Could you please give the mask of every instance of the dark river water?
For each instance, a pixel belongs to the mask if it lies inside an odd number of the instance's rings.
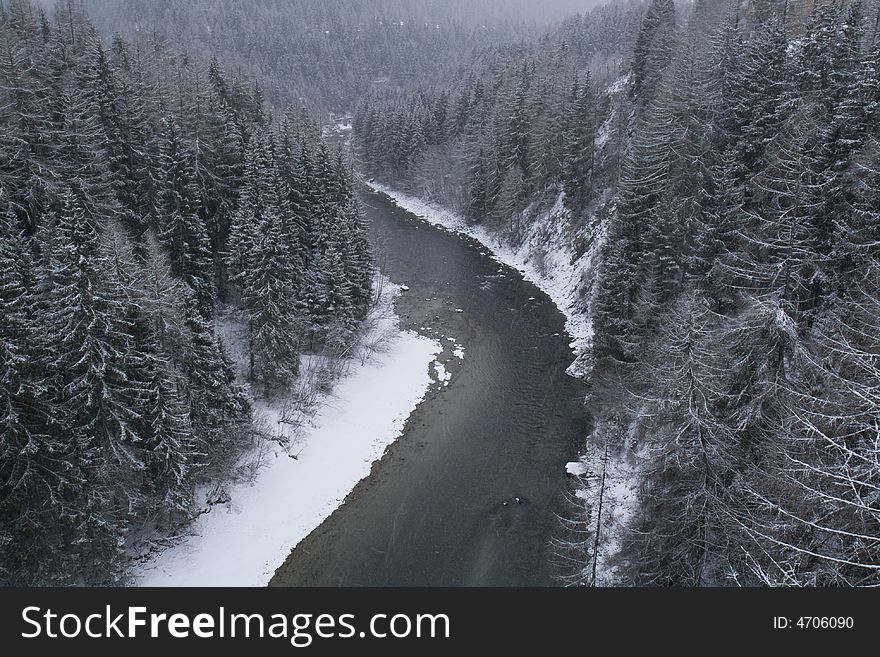
[[[564,329],[564,318],[548,297],[510,268],[499,266],[477,242],[436,228],[399,209],[384,195],[368,194],[364,197],[377,263],[391,280],[409,287],[396,304],[402,326],[433,338],[452,337],[466,349],[463,361],[451,359],[447,366],[454,375],[448,387],[434,386],[409,419],[404,432],[340,508],[300,544],[277,571],[270,585],[437,586],[543,586],[556,584],[549,543],[559,526],[556,514],[565,514],[566,462],[574,458],[589,428],[583,407],[584,385],[564,373],[573,358]],[[441,360],[450,359],[452,342],[442,340],[448,346]]]

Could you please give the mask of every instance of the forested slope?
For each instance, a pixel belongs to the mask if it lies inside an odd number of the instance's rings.
[[[71,3],[50,18],[27,0],[0,2],[0,472],[0,581],[13,584],[94,584],[120,581],[130,549],[140,540],[183,523],[192,515],[194,486],[227,475],[228,465],[254,440],[250,399],[282,392],[295,378],[302,349],[344,350],[353,339],[370,302],[373,270],[361,217],[342,156],[329,154],[310,119],[298,112],[275,118],[247,79],[227,75],[219,64],[181,55],[156,40],[103,44],[87,17]],[[216,329],[218,316],[230,314],[242,326],[249,356],[249,392],[239,384]]]
[[[177,43],[185,43],[192,52],[218,56],[242,66],[265,86],[269,100],[281,103],[306,102],[309,106],[343,112],[352,109],[357,99],[371,87],[399,87],[449,74],[469,54],[495,44],[513,42],[538,35],[538,28],[588,4],[592,0],[563,0],[549,4],[522,0],[444,1],[372,0],[366,3],[355,0],[253,0],[243,3],[233,0],[85,0],[103,33],[157,32]]]
[[[613,466],[627,473],[638,500],[597,525],[598,500],[615,495],[592,478],[583,481],[578,526],[590,536],[561,541],[577,561],[571,581],[676,585],[763,584],[876,585],[880,565],[880,453],[877,446],[880,312],[880,281],[878,277],[880,52],[877,6],[854,1],[834,4],[702,1],[677,7],[669,0],[654,0],[645,7],[612,5],[565,23],[538,45],[497,49],[474,64],[463,90],[439,85],[368,97],[360,106],[355,126],[361,156],[375,176],[443,203],[517,244],[532,243],[537,261],[555,249],[571,254],[571,266],[584,268],[579,307],[592,320],[593,342],[584,356],[593,391],[588,401],[598,423],[584,456],[595,474]],[[589,247],[597,250],[598,258],[582,258]],[[627,62],[615,77],[615,59]]]
[[[880,571],[880,365],[876,335],[880,332],[880,9],[875,2],[672,0],[612,4],[563,21],[538,38],[527,21],[540,22],[520,3],[509,24],[468,3],[300,3],[296,14],[274,0],[250,4],[91,0],[108,31],[125,25],[134,39],[103,43],[78,2],[65,0],[48,16],[27,0],[0,1],[0,571],[4,583],[120,582],[128,554],[144,535],[174,527],[191,516],[193,488],[222,474],[255,434],[250,401],[279,393],[295,380],[301,352],[347,349],[370,302],[372,266],[346,157],[328,151],[302,104],[345,109],[361,95],[354,127],[360,165],[385,183],[445,205],[531,255],[538,271],[551,265],[571,270],[569,298],[591,333],[576,367],[592,384],[588,406],[596,422],[583,454],[587,472],[573,498],[572,532],[558,538],[570,582],[669,585],[877,585]],[[217,329],[221,319],[239,323],[246,345],[248,382],[237,382]],[[179,54],[168,43],[187,43],[193,52]],[[295,112],[274,109],[295,99]]]

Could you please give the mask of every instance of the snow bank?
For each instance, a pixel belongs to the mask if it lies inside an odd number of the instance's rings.
[[[381,458],[389,444],[399,436],[406,420],[431,385],[430,366],[442,348],[439,343],[410,332],[401,332],[391,306],[391,297],[401,289],[386,283],[384,310],[375,320],[365,344],[383,342],[383,350],[365,354],[365,360],[340,380],[331,394],[320,400],[321,408],[298,432],[298,440],[289,450],[274,444],[253,481],[230,486],[228,504],[209,506],[210,511],[196,519],[189,536],[137,567],[134,576],[139,586],[265,586],[294,547],[341,505],[346,495],[370,472],[373,462]],[[271,426],[279,421],[280,408],[265,405],[260,409]]]
[[[566,472],[578,482],[572,502],[578,507],[572,522],[579,532],[575,540],[583,541],[585,558],[583,571],[572,576],[572,581],[578,584],[589,584],[597,586],[613,586],[618,584],[617,578],[623,541],[636,513],[638,506],[638,487],[642,478],[640,466],[648,456],[636,453],[630,446],[630,441],[624,441],[624,447],[621,451],[604,449],[603,441],[613,440],[615,428],[599,425],[589,441],[581,458],[566,465]],[[599,550],[593,555],[593,543],[596,531],[600,532]],[[596,563],[596,580],[592,581],[592,565],[594,558]],[[601,519],[598,513],[601,504]]]
[[[518,246],[512,246],[487,229],[469,224],[459,215],[446,209],[373,181],[368,183],[371,188],[388,196],[401,208],[440,227],[470,236],[485,246],[499,262],[519,270],[525,278],[546,293],[566,317],[566,328],[573,341],[570,345],[577,359],[568,370],[572,376],[583,376],[585,372],[584,357],[592,338],[592,326],[583,293],[592,275],[593,264],[602,244],[604,234],[601,230],[585,254],[578,258],[572,253],[567,236],[563,234],[565,222],[557,220],[564,212],[562,193],[550,210],[535,219],[525,240]]]

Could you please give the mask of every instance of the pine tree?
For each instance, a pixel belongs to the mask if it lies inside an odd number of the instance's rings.
[[[531,77],[525,62],[508,100],[502,111],[500,117],[503,122],[501,129],[501,151],[503,158],[500,169],[505,172],[514,167],[518,168],[517,176],[526,183],[529,179],[532,165],[531,142],[531,137],[527,122],[527,102],[531,81]]]
[[[165,120],[165,131],[160,168],[163,181],[159,222],[159,233],[160,239],[167,252],[173,273],[190,286],[198,299],[200,312],[206,317],[212,317],[215,297],[214,274],[208,234],[200,217],[197,195],[193,187],[195,175],[176,122],[172,117]]]
[[[286,200],[286,194],[276,186],[281,180],[273,158],[271,141],[267,135],[257,135],[252,140],[246,173],[246,179],[231,235],[229,265],[240,292],[240,302],[247,324],[250,361],[249,373],[252,379],[261,383],[267,396],[294,379],[298,371],[298,346],[300,329],[296,315],[297,289],[301,275],[298,262],[290,248],[295,220]]]
[[[566,194],[566,201],[570,209],[580,210],[592,195],[595,130],[593,112],[593,101],[589,73],[583,81],[576,79],[572,89],[564,127],[564,160],[562,176],[563,189]]]
[[[725,581],[724,561],[717,559],[731,539],[727,527],[727,516],[730,512],[727,488],[735,475],[740,459],[736,443],[718,416],[723,393],[719,388],[717,345],[714,340],[718,320],[698,294],[685,294],[673,307],[662,323],[661,336],[634,377],[633,400],[643,411],[657,443],[642,498],[640,526],[629,537],[627,551],[635,562],[635,581],[642,584],[688,586],[716,585]]]
[[[131,67],[127,44],[118,37],[114,39],[111,58],[108,66],[102,47],[97,48],[101,83],[106,89],[103,95],[111,99],[114,112],[105,124],[108,140],[108,156],[116,197],[123,214],[123,222],[136,239],[140,239],[154,220],[153,211],[157,204],[154,175],[155,165],[152,146],[153,136],[144,107],[145,95],[143,87]]]
[[[484,152],[481,148],[473,159],[469,177],[469,194],[467,210],[467,215],[472,221],[477,222],[484,218],[491,209],[489,197],[489,184]]]
[[[667,278],[675,275],[676,262],[664,261],[665,255],[675,245],[678,226],[664,204],[669,199],[670,181],[672,118],[666,108],[656,106],[637,120],[632,147],[625,164],[617,213],[612,221],[604,248],[595,309],[596,337],[594,341],[594,355],[598,361],[608,357],[622,362],[636,358],[640,334],[656,315],[656,303],[663,299],[652,300],[647,296],[656,291],[655,282],[661,285]]]
[[[121,557],[119,535],[128,521],[127,512],[117,505],[129,496],[123,487],[131,470],[142,467],[132,449],[137,434],[132,425],[128,403],[128,379],[122,366],[125,351],[124,336],[119,321],[123,314],[118,301],[107,296],[98,250],[98,232],[72,193],[66,193],[53,245],[51,278],[41,284],[47,336],[55,347],[47,365],[52,373],[50,393],[63,426],[58,432],[64,436],[65,450],[55,457],[63,464],[64,482],[54,502],[61,521],[63,540],[70,549],[66,556],[76,560],[78,568],[72,571],[91,581],[105,581],[112,578]]]
[[[342,249],[342,257],[350,300],[353,307],[353,315],[355,319],[362,319],[366,314],[372,301],[373,271],[372,257],[363,218],[363,211],[356,199],[352,197],[343,210],[340,225],[343,230]]]
[[[52,571],[57,562],[53,552],[57,547],[59,527],[52,503],[64,484],[65,472],[58,469],[55,455],[65,453],[52,422],[52,412],[46,398],[45,373],[40,366],[46,351],[37,331],[37,320],[33,312],[34,275],[30,266],[32,255],[12,209],[0,216],[0,548],[0,580],[11,583],[52,582]]]
[[[141,424],[139,433],[144,456],[145,480],[144,495],[149,501],[149,509],[156,515],[172,518],[185,515],[190,505],[191,488],[189,478],[189,465],[195,454],[193,442],[193,431],[188,410],[180,397],[176,380],[163,361],[149,362],[147,381],[142,396],[142,414],[139,420]]]
[[[91,86],[93,75],[88,75],[88,68],[77,69],[74,79],[67,80],[59,98],[60,110],[62,117],[59,148],[57,153],[59,178],[67,185],[67,189],[75,195],[77,202],[93,223],[108,217],[118,217],[120,212],[109,171],[104,162],[107,155],[107,140],[100,120],[101,112],[100,99]]]
[[[812,247],[823,261],[817,263],[818,273],[814,281],[814,294],[817,298],[837,286],[832,255],[837,250],[835,226],[851,208],[853,203],[848,181],[856,157],[872,127],[862,82],[866,73],[861,52],[864,30],[860,4],[854,1],[845,14],[839,9],[832,13],[823,32],[830,32],[826,48],[829,64],[821,87],[811,90],[808,106],[815,129],[810,142],[810,153],[806,155],[802,165],[810,170],[809,187],[802,192],[809,200],[814,243]],[[813,63],[805,60],[801,66],[807,70]]]
[[[250,417],[250,404],[236,382],[234,370],[222,344],[214,334],[212,328],[195,310],[195,299],[190,295],[186,300],[186,325],[190,341],[182,362],[187,384],[187,393],[193,434],[198,442],[195,448],[198,454],[198,462],[212,467],[224,463],[240,442],[242,429]]]
[[[298,357],[299,331],[294,312],[295,294],[291,284],[292,277],[289,252],[284,241],[280,217],[270,207],[258,223],[254,237],[256,250],[248,270],[245,275],[242,291],[242,305],[246,312],[251,358],[251,377],[263,384],[266,396],[280,387],[291,382],[298,374]]]
[[[786,56],[787,42],[783,26],[775,19],[771,19],[749,41],[745,58],[735,79],[733,107],[733,119],[740,137],[736,146],[738,159],[749,173],[757,173],[765,163],[763,157],[767,146],[791,111],[792,107],[792,91],[790,81],[791,76]]]
[[[3,101],[0,105],[0,121],[10,129],[0,132],[0,171],[3,175],[5,202],[13,206],[20,221],[30,236],[37,230],[39,219],[50,207],[49,194],[54,185],[55,171],[48,163],[57,145],[51,111],[52,88],[47,60],[58,55],[54,45],[47,47],[44,57],[35,57],[30,48],[37,46],[26,42],[36,27],[30,24],[30,17],[22,3],[10,8],[9,22],[0,26],[2,45],[0,52],[0,77],[3,87]]]
[[[653,95],[653,91],[659,80],[664,69],[671,59],[673,34],[675,23],[675,7],[672,0],[653,0],[649,6],[637,38],[632,59],[632,78],[631,95],[639,105],[646,107]]]

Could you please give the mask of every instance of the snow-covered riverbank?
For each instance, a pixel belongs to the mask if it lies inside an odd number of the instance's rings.
[[[555,205],[536,219],[524,241],[515,247],[502,240],[494,233],[481,226],[467,223],[463,217],[447,209],[373,181],[366,184],[376,191],[386,194],[401,208],[440,227],[470,236],[485,246],[498,261],[520,271],[525,278],[546,293],[566,317],[566,329],[573,341],[571,347],[576,358],[568,372],[574,376],[584,376],[585,370],[584,355],[587,351],[592,337],[592,326],[584,299],[591,294],[594,261],[602,244],[602,234],[598,235],[589,249],[579,258],[573,253],[563,232],[562,223],[558,219],[564,212],[561,195]]]
[[[332,392],[318,400],[319,411],[297,431],[296,442],[289,450],[272,442],[254,479],[228,487],[229,502],[214,505],[190,527],[188,536],[138,566],[133,574],[136,584],[144,586],[264,586],[293,548],[337,508],[399,435],[409,415],[432,384],[431,368],[441,344],[408,331],[401,332],[392,309],[392,296],[400,289],[386,284],[385,297],[373,317],[365,345],[380,346],[351,360],[351,370],[336,383]],[[266,405],[258,407],[268,425],[277,424],[281,409]]]

